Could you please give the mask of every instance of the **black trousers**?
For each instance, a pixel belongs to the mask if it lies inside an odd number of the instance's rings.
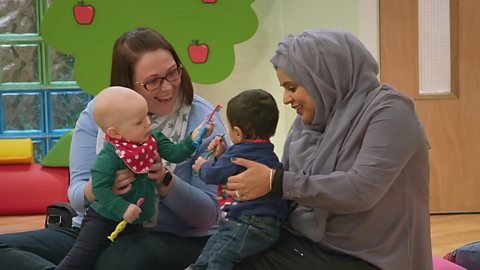
[[[73,229],[59,228],[51,228],[38,230],[0,235],[0,259],[1,269],[8,270],[47,270],[54,269],[57,264],[62,260],[73,245],[79,232],[78,228]]]
[[[132,233],[119,236],[114,243],[108,246],[98,258],[94,270],[106,270],[155,269],[182,270],[195,261],[199,255],[209,236],[201,237],[181,237],[167,233],[155,232],[146,233]],[[0,235],[0,270],[48,270],[54,269],[62,260],[73,246],[79,233],[79,229],[51,228],[39,230]]]
[[[73,247],[57,267],[56,270],[70,270],[74,269],[79,270],[91,270],[97,258],[111,243],[107,237],[114,231],[116,226],[118,223],[103,217],[96,212],[93,208],[89,208],[83,220],[80,232]],[[121,237],[126,234],[141,231],[141,225],[127,224],[125,228],[118,237]]]
[[[96,270],[134,270],[138,269],[147,270],[183,270],[196,260],[207,241],[210,236],[200,237],[192,237],[186,238],[167,233],[151,232],[147,234],[132,233],[119,238],[103,252],[98,259],[94,268]]]
[[[272,247],[261,253],[248,258],[241,263],[236,265],[235,270],[296,270],[300,269],[305,270],[320,270],[324,269],[333,270],[372,270],[377,268],[364,261],[345,254],[339,254],[338,252],[330,251],[320,247],[315,243],[309,239],[296,236],[282,227],[279,240]]]

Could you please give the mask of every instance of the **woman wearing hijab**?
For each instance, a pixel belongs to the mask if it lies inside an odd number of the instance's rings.
[[[428,270],[432,268],[429,215],[429,180],[428,143],[411,100],[388,85],[381,85],[377,78],[378,64],[361,42],[350,33],[337,30],[321,29],[288,36],[279,43],[276,53],[271,60],[284,91],[283,102],[296,110],[297,114],[286,139],[283,157],[284,170],[274,170],[253,161],[237,158],[234,162],[247,168],[244,173],[228,178],[229,196],[239,195],[238,200],[249,200],[270,193],[292,201],[289,218],[280,238],[272,248],[237,265],[236,269],[417,269]]]

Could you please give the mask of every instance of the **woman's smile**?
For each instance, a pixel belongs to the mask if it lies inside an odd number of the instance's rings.
[[[173,94],[169,94],[167,95],[156,97],[154,97],[154,99],[162,103],[166,103],[171,101],[173,97]]]
[[[296,112],[296,113],[301,116],[303,114],[304,110],[302,105],[297,105],[293,106],[292,104],[292,108],[297,111]]]

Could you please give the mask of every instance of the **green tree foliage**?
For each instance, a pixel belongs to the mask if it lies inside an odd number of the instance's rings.
[[[91,5],[94,10],[94,16],[90,24],[80,24],[75,20],[74,7],[81,4],[74,0],[55,0],[46,13],[42,24],[41,33],[48,45],[61,52],[75,56],[75,78],[81,88],[86,92],[94,95],[109,85],[112,49],[115,39],[127,31],[140,26],[146,26],[156,29],[172,43],[180,57],[183,64],[188,70],[194,82],[205,84],[215,83],[224,80],[233,70],[235,58],[234,45],[243,42],[253,36],[258,26],[258,21],[255,13],[251,6],[253,0],[218,0],[213,3],[205,3],[201,0],[115,0],[83,1],[85,6]],[[203,63],[194,63],[189,56],[188,46],[196,41],[201,44],[207,44],[209,51],[207,60]]]

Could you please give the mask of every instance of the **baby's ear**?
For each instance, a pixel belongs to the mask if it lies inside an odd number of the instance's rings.
[[[108,129],[107,127],[106,134],[113,138],[117,139],[121,139],[122,137],[119,133],[115,127],[109,127]]]
[[[241,128],[237,126],[235,126],[233,127],[234,135],[239,140],[243,140],[244,138],[244,134]]]

